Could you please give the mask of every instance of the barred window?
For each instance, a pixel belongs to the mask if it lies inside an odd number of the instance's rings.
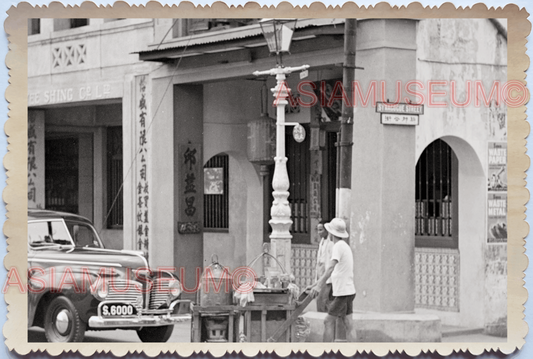
[[[224,154],[212,157],[204,167],[204,229],[208,230],[227,230],[229,227],[229,188],[228,181],[229,177],[228,172],[229,156]]]
[[[79,27],[86,26],[89,24],[89,19],[85,18],[72,18],[74,19],[70,19],[70,28],[75,28]]]
[[[422,154],[416,166],[416,191],[415,224],[416,246],[421,247],[435,247],[458,248],[457,231],[457,159],[451,148],[443,141],[439,139],[431,143]]]
[[[107,128],[107,210],[108,214],[107,223],[107,228],[114,228],[118,229],[123,227],[123,193],[122,189],[123,175],[122,128],[121,125]]]
[[[200,19],[184,19],[181,21],[173,21],[172,37],[174,38],[196,34],[200,33],[216,31],[250,25],[258,23],[258,19],[235,18],[233,19],[213,18],[211,19],[204,18]]]
[[[308,135],[303,142],[299,143],[292,138],[292,131],[287,131],[286,137],[287,169],[290,182],[289,195],[288,201],[291,208],[291,219],[293,222],[291,229],[293,237],[292,243],[306,244],[310,244],[310,230],[309,232],[310,221],[308,200],[310,191],[309,186],[310,161],[309,140]],[[309,132],[309,127],[305,125],[307,131]]]
[[[57,18],[59,19],[54,19],[54,31],[58,31],[75,28],[89,25],[89,19],[87,18],[81,18],[61,19]]]
[[[40,19],[32,18],[33,19],[28,19],[28,35],[40,34]]]

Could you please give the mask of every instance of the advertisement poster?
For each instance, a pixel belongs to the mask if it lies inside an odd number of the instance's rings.
[[[224,193],[223,188],[224,183],[223,182],[223,168],[204,168],[204,194],[220,194],[220,195]]]
[[[507,142],[488,142],[488,191],[507,191]]]
[[[488,193],[488,200],[488,236],[487,243],[502,243],[507,242],[507,193]]]

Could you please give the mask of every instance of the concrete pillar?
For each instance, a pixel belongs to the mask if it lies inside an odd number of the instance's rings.
[[[203,167],[204,160],[202,154],[203,144],[203,85],[175,85],[173,89],[173,142],[165,144],[166,152],[173,152],[173,163],[170,168],[174,179],[174,196],[170,198],[174,204],[173,208],[174,216],[174,263],[180,270],[181,279],[187,289],[183,294],[184,298],[193,299],[197,296],[193,291],[200,279],[197,270],[203,268]]]
[[[106,128],[102,127],[97,127],[94,132],[93,142],[93,156],[94,160],[93,165],[93,181],[92,185],[94,195],[93,202],[93,214],[94,212],[93,222],[97,230],[107,229],[106,217],[108,208],[107,207],[107,163],[106,152],[107,136]],[[81,148],[81,141],[80,143],[80,150]]]
[[[46,18],[41,18],[40,21],[40,26],[41,34],[48,34],[54,31],[54,19]]]
[[[155,268],[181,265],[174,261],[175,256],[174,235],[176,225],[174,211],[174,185],[175,179],[173,173],[174,154],[172,150],[174,138],[173,133],[175,124],[172,113],[173,100],[172,91],[168,87],[168,78],[156,80],[147,79],[147,97],[151,101],[148,105],[150,109],[146,118],[145,126],[150,143],[150,156],[151,160],[149,164],[151,171],[149,188],[149,208],[151,224],[150,247],[150,265]],[[139,138],[134,138],[135,143],[139,143]],[[134,107],[139,107],[139,103],[134,103]],[[134,119],[138,124],[140,119]],[[133,189],[137,194],[137,188]]]
[[[414,225],[415,177],[415,126],[384,125],[380,124],[380,114],[375,112],[375,107],[370,103],[363,107],[360,101],[355,109],[353,135],[352,203],[350,244],[354,252],[354,269],[357,294],[355,302],[356,309],[379,312],[410,312],[414,310]],[[396,101],[398,96],[402,103],[408,95],[402,92],[397,94],[397,80],[404,85],[408,81],[416,79],[416,20],[371,20],[359,22],[357,58],[365,70],[355,72],[365,94],[371,81],[377,81],[377,101]],[[384,81],[386,90],[382,100],[381,95],[381,81]]]
[[[135,77],[132,75],[127,75],[124,82],[124,93],[122,101],[122,107],[123,147],[123,171],[124,185],[123,189],[124,207],[123,244],[122,248],[131,250],[136,249],[135,238],[135,194],[134,190],[136,174],[130,166],[133,162],[136,154],[135,147],[137,142],[136,137],[135,85]]]

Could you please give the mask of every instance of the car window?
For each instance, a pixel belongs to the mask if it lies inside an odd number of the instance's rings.
[[[45,220],[28,223],[28,241],[30,245],[35,246],[62,245],[72,245],[72,243],[68,232],[62,220]]]
[[[87,224],[78,222],[70,221],[66,220],[66,224],[69,232],[74,241],[76,247],[83,247],[100,248],[104,248],[96,233],[93,227]]]

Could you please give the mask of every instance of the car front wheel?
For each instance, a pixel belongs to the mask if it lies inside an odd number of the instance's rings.
[[[79,342],[83,341],[86,325],[80,318],[77,310],[70,300],[65,297],[61,296],[52,300],[46,311],[44,321],[45,336],[49,342]]]
[[[138,336],[142,342],[166,342],[170,337],[173,331],[174,325],[167,325],[169,326],[153,327],[145,327],[137,331]]]

